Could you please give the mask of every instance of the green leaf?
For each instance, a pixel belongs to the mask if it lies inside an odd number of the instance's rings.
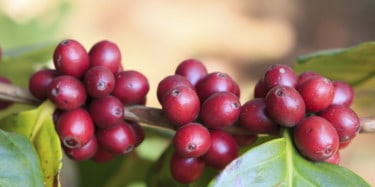
[[[14,133],[10,133],[0,130],[0,182],[0,186],[23,186],[38,187],[43,186],[44,181],[43,179],[43,175],[38,157],[33,147],[28,140],[28,139],[21,135]]]
[[[150,187],[163,187],[167,186],[180,187],[198,187],[207,186],[207,185],[210,181],[218,172],[215,170],[211,168],[207,167],[206,168],[201,177],[196,181],[192,183],[188,184],[184,184],[180,183],[173,179],[173,178],[170,172],[170,162],[174,149],[172,143],[165,151],[159,159],[159,160],[154,163],[152,167],[149,171],[147,181],[147,186]]]
[[[60,183],[58,177],[59,172],[62,166],[61,159],[62,161],[62,153],[61,146],[58,134],[56,133],[52,117],[55,107],[50,101],[46,101],[41,105],[35,109],[13,114],[0,120],[0,128],[7,131],[11,132],[15,132],[26,136],[29,140],[34,146],[39,156],[40,161],[41,165],[44,175],[44,181],[47,187],[60,186]]]
[[[349,48],[324,51],[319,52],[299,57],[294,67],[295,71],[299,72],[308,71],[315,71],[331,79],[336,80],[341,80],[349,83],[354,86],[361,84],[365,82],[374,77],[375,73],[375,42],[367,42]]]
[[[306,187],[311,186],[350,187],[354,186],[359,187],[371,186],[361,178],[352,172],[344,168],[339,166],[321,162],[313,163],[303,158],[294,148],[289,132],[285,130],[282,137],[257,146],[244,154],[235,160],[224,169],[210,184],[211,187],[244,186],[285,186],[289,187],[294,186],[301,186]]]

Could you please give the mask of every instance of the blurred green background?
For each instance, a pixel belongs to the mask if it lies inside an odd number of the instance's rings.
[[[96,42],[103,39],[112,40],[120,46],[123,57],[123,65],[125,69],[133,69],[144,73],[150,81],[150,91],[147,98],[148,106],[159,107],[156,97],[156,88],[159,80],[172,73],[177,64],[184,59],[193,57],[201,59],[207,66],[209,71],[223,71],[228,73],[240,84],[242,95],[240,101],[244,102],[252,96],[252,90],[256,81],[261,77],[268,65],[276,63],[294,64],[298,55],[325,49],[348,47],[366,41],[375,40],[375,1],[367,0],[352,1],[348,0],[317,1],[275,0],[239,0],[205,1],[189,0],[175,1],[171,0],[139,1],[123,0],[119,1],[59,0],[0,0],[0,46],[6,51],[21,50],[30,46],[56,43],[65,38],[72,38],[78,40],[88,49]],[[349,147],[341,151],[342,165],[357,173],[375,187],[373,175],[375,171],[375,147],[370,145],[375,141],[375,134],[360,134]],[[151,161],[156,159],[168,142],[165,138],[151,138],[139,150],[141,157]],[[63,186],[76,186],[80,176],[75,173],[75,164],[65,160],[62,177]],[[364,109],[359,106],[358,110],[360,115],[375,115],[375,111],[371,106]],[[101,171],[93,171],[101,175]]]

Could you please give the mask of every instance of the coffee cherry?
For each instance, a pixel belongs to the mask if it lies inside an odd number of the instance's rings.
[[[102,147],[110,152],[117,154],[125,154],[130,152],[134,149],[136,141],[134,134],[132,130],[129,126],[129,124],[124,121],[122,122],[121,122],[117,125],[111,128],[104,128],[106,129],[101,128],[97,129],[96,135],[98,142]]]
[[[117,73],[119,68],[121,65],[121,54],[120,50],[116,44],[110,41],[106,40],[102,40],[93,45],[89,52],[90,64],[91,67],[96,66],[104,66],[108,68],[113,74]]]
[[[170,90],[163,96],[161,106],[162,104],[162,109],[164,114],[170,121],[172,123],[178,126],[181,126],[195,120],[199,113],[200,108],[200,104],[199,99],[195,91],[188,87],[181,86]]]
[[[339,142],[339,138],[337,133],[335,129],[330,122],[323,118],[318,116],[311,116],[306,118],[299,123],[294,130],[293,137],[294,142],[297,148],[301,154],[305,156],[309,159],[315,161],[323,161],[327,159],[333,155],[338,151]]]
[[[206,153],[209,148],[211,144],[210,134],[209,132],[205,127],[198,123],[189,123],[185,125],[184,125],[177,130],[175,136],[174,134],[173,142],[177,153],[184,157],[197,157],[201,156]]]
[[[279,126],[271,120],[267,113],[266,108],[266,103],[264,98],[256,98],[246,102],[241,108],[240,114],[239,117],[239,124],[244,127],[250,132],[255,134],[262,133],[271,133],[277,131],[279,128]]]
[[[334,89],[334,97],[331,104],[344,105],[342,106],[350,107],[353,101],[354,97],[354,91],[352,87],[348,84],[344,82],[340,81],[333,81]]]
[[[102,128],[108,128],[116,126],[117,124],[123,120],[124,116],[124,111],[123,106],[120,100],[113,96],[108,95],[104,97],[95,99],[90,102],[89,107],[89,111],[96,126]]]
[[[190,183],[196,181],[202,174],[205,167],[205,164],[203,160],[199,157],[183,157],[176,153],[173,153],[170,162],[170,171],[173,178],[177,181],[181,183]]]
[[[324,160],[324,162],[330,163],[332,164],[339,165],[340,161],[340,154],[338,150],[337,152],[330,157]]]
[[[237,120],[239,116],[240,112],[241,106],[239,99],[233,93],[229,92],[219,92],[212,95],[205,100],[201,107],[200,117],[203,122],[203,124],[210,128],[217,129],[221,129],[229,126],[234,124]]]
[[[217,92],[232,92],[233,94],[233,81],[231,77],[227,74],[222,72],[213,72],[208,74],[203,78],[203,79],[198,82],[196,86],[196,90],[200,99],[201,102],[203,103],[208,97]]]
[[[271,65],[267,70],[264,77],[264,83],[268,91],[269,90],[276,86],[286,86],[295,88],[297,84],[297,76],[291,67],[288,66],[283,64],[274,64],[276,65]]]
[[[251,144],[255,143],[258,137],[258,135],[254,134],[233,134],[232,136],[236,142],[237,145],[242,147],[246,147],[251,145]]]
[[[53,62],[56,70],[62,74],[74,76],[74,77],[79,78],[84,75],[84,74],[87,70],[89,67],[89,57],[86,50],[85,49],[79,42],[75,40],[68,39],[60,42],[55,49],[53,56]]]
[[[87,160],[91,158],[96,152],[98,148],[97,141],[94,135],[86,144],[79,148],[73,149],[63,146],[63,149],[66,155],[71,159],[79,161]]]
[[[196,59],[187,59],[183,61],[176,67],[175,74],[181,75],[183,76],[194,86],[202,79],[208,74],[207,70],[203,63],[200,61]]]
[[[86,73],[84,77],[84,84],[87,91],[87,94],[93,97],[97,98],[106,96],[110,94],[113,90],[115,86],[115,78],[113,73],[107,68],[103,66],[96,66],[91,68],[86,72]]]
[[[214,130],[210,132],[211,138],[211,145],[209,149],[205,155],[203,156],[204,160],[207,165],[217,169],[222,169],[237,157],[239,153],[238,152],[238,147],[235,140],[234,139],[230,134],[224,131],[220,130]]]
[[[321,75],[316,72],[310,71],[306,71],[304,72],[299,75],[298,74],[297,87],[299,87],[301,85],[307,80],[313,77],[317,77],[317,76],[321,77]]]
[[[262,78],[258,80],[255,86],[253,95],[254,95],[255,98],[264,98],[266,95],[268,90],[267,89],[265,85],[264,80],[263,78]]]
[[[232,91],[231,92],[239,98],[240,98],[241,93],[240,92],[240,88],[237,82],[233,80]]]
[[[1,101],[0,99],[0,110],[2,110],[6,109],[12,105],[13,103],[14,102],[5,101]],[[11,81],[5,77],[0,76],[0,83],[11,84]]]
[[[340,105],[330,105],[328,108],[319,114],[322,117],[328,120],[333,126],[336,130],[338,134],[340,142],[345,142],[350,140],[354,138],[358,132],[360,126],[360,122],[359,118],[354,111],[347,107]]]
[[[110,152],[102,147],[103,146],[98,145],[98,148],[96,152],[92,157],[91,159],[96,162],[101,163],[103,163],[111,161],[117,154]]]
[[[334,96],[334,87],[332,82],[328,79],[324,77],[316,76],[313,77],[307,80],[297,88],[303,98],[304,102],[305,102],[306,110],[309,112],[318,112],[325,109],[327,107],[331,104]]]
[[[127,121],[125,122],[129,124],[129,126],[133,132],[133,133],[135,137],[135,147],[136,147],[140,144],[142,143],[145,138],[145,134],[144,130],[141,125],[137,122],[133,121]]]
[[[339,149],[344,149],[345,148],[350,144],[351,140],[343,142],[339,142]]]
[[[295,126],[298,122],[304,118],[305,112],[305,104],[302,97],[298,92],[298,91],[291,87],[285,86],[276,86],[270,90],[267,94],[265,99],[266,105],[266,109],[269,115],[273,121],[282,126],[287,127],[291,127]]]
[[[43,69],[45,70],[40,70],[34,73],[29,80],[29,90],[31,94],[35,97],[40,100],[44,100],[47,98],[48,86],[53,80],[55,78],[58,76],[58,72],[56,70],[48,69]]]
[[[85,145],[94,135],[94,125],[89,113],[85,110],[81,108],[77,108],[69,111],[64,112],[57,121],[56,126],[56,130],[62,142],[63,146],[73,149],[79,148]]]
[[[77,108],[78,108],[85,103],[86,99],[86,93],[85,89],[83,85],[79,80],[72,76],[66,75],[61,75],[63,76],[59,76],[52,80],[52,81],[48,86],[47,91],[47,95],[50,100],[59,108],[65,110],[71,110]]]
[[[130,70],[128,71],[122,71],[117,73],[115,77],[116,77],[116,82],[115,87],[112,93],[112,95],[113,95],[121,100],[124,105],[128,105],[141,103],[142,101],[146,96],[149,90],[149,84],[147,78],[141,73],[137,71]]]
[[[162,99],[165,93],[174,88],[182,86],[190,88],[194,90],[196,89],[194,87],[184,76],[180,75],[171,75],[164,78],[164,79],[159,82],[157,89],[157,98],[160,103],[162,102]]]

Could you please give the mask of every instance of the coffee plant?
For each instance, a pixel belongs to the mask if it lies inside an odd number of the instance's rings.
[[[356,90],[368,88],[372,81],[375,58],[375,43],[369,42],[343,49],[320,52],[299,57],[293,66],[275,63],[265,70],[252,91],[253,95],[243,95],[237,82],[226,72],[208,71],[203,62],[198,59],[187,59],[179,63],[174,73],[168,74],[156,85],[149,85],[147,76],[136,70],[127,69],[116,42],[100,40],[87,50],[77,40],[67,39],[51,45],[39,46],[26,50],[0,51],[0,186],[60,186],[60,175],[64,156],[77,164],[82,186],[127,186],[139,183],[148,186],[295,186],[371,186],[354,172],[340,166],[340,150],[350,145],[351,141],[362,133],[374,132],[374,117],[359,116],[353,109]],[[160,104],[159,108],[147,107],[148,94],[154,94]],[[154,144],[155,137],[162,137],[168,144],[163,148]],[[148,93],[150,86],[157,86],[157,93]],[[159,150],[160,155],[153,156],[148,154]],[[373,100],[375,95],[369,94],[367,98]],[[240,103],[240,96],[248,100]],[[146,148],[148,155],[142,156]]]

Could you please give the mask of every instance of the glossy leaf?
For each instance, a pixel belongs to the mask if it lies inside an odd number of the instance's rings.
[[[44,181],[39,159],[33,147],[30,143],[28,139],[23,136],[16,133],[11,133],[0,130],[0,186],[23,186],[38,187],[43,186]]]
[[[61,161],[62,157],[62,153],[60,141],[55,129],[52,117],[55,107],[50,101],[47,101],[35,109],[13,114],[0,120],[0,127],[5,130],[11,132],[15,132],[26,136],[29,140],[34,146],[39,156],[40,161],[43,173],[44,173],[44,180],[47,187],[60,186],[58,175],[62,165]]]
[[[275,139],[260,145],[250,150],[235,160],[222,171],[210,184],[211,187],[244,186],[285,186],[289,187],[294,186],[300,186],[307,187],[311,186],[350,187],[354,186],[358,187],[363,186],[370,186],[361,178],[352,172],[342,167],[322,162],[316,163],[311,162],[303,158],[295,149],[292,143],[289,132],[285,130],[282,138]]]
[[[375,76],[375,42],[367,42],[349,48],[323,51],[299,57],[294,67],[297,72],[310,71],[315,71],[331,79],[336,80],[341,80],[349,83],[355,86],[363,83],[369,80]]]

